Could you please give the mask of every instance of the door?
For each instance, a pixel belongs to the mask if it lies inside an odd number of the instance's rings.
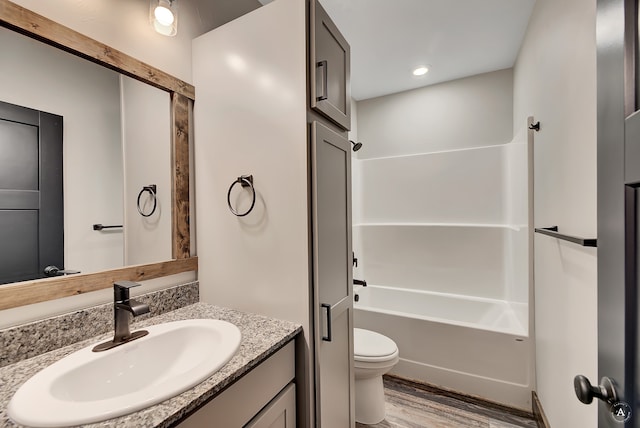
[[[312,189],[313,259],[316,360],[316,426],[327,428],[346,428],[354,426],[353,318],[352,277],[351,259],[352,255],[351,228],[351,157],[349,140],[319,123],[313,121],[311,144]]]
[[[586,396],[599,398],[598,428],[629,427],[640,427],[640,409],[638,405],[638,350],[638,286],[640,215],[640,118],[638,111],[638,81],[636,68],[638,40],[638,0],[597,0],[598,116],[598,345],[599,349],[598,366],[600,380],[590,380],[601,385],[591,387],[586,380],[576,383],[576,391]]]
[[[311,108],[321,113],[345,130],[349,130],[351,125],[350,63],[350,46],[317,0],[310,0],[310,69],[311,97],[310,102]]]
[[[63,117],[6,103],[0,101],[0,283],[4,283],[43,278],[45,266],[54,265],[63,268],[63,188],[62,161]]]

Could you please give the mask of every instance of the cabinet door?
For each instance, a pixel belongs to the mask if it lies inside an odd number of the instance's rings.
[[[353,315],[351,249],[351,156],[349,140],[317,122],[312,122],[312,179],[313,267],[314,281],[316,364],[316,427],[333,428],[354,427],[353,388],[354,384],[353,367]]]
[[[267,407],[260,412],[257,416],[244,427],[246,428],[295,428],[296,423],[295,418],[295,388],[294,384],[290,384],[272,400]]]
[[[326,12],[316,0],[312,0],[310,4],[310,66],[311,108],[323,114],[344,129],[349,130],[351,125],[350,65],[350,46],[331,20]]]
[[[223,392],[190,415],[177,426],[181,428],[239,428],[256,421],[256,415],[262,414],[260,409],[265,409],[275,402],[273,397],[278,397],[293,382],[295,374],[295,356],[294,341],[291,341],[283,348],[253,369]],[[287,408],[286,412],[294,415],[294,410]],[[261,427],[264,425],[255,425]]]

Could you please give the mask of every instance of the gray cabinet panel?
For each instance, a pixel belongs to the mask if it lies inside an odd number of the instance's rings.
[[[294,427],[295,423],[291,419],[295,414],[295,390],[292,383],[295,376],[295,342],[291,342],[254,368],[224,391],[179,423],[178,428],[202,428],[271,427],[275,428]],[[277,423],[281,414],[285,417],[279,420],[289,425],[272,425]]]
[[[640,112],[636,112],[626,119],[624,133],[625,131],[625,140],[624,147],[625,155],[624,162],[625,182],[633,182],[640,181],[640,168],[637,167],[640,165]]]
[[[295,428],[295,386],[293,383],[288,386],[273,399],[266,408],[261,411],[254,419],[245,426],[245,428]]]
[[[344,149],[332,144],[325,132],[319,132],[315,135],[321,140],[316,149],[317,164],[320,168],[316,171],[317,185],[317,205],[322,208],[322,214],[316,218],[318,232],[317,249],[318,265],[322,267],[318,274],[318,294],[321,302],[335,305],[342,299],[349,295],[349,271],[351,267],[347,262],[349,253],[344,241],[347,234],[347,190],[345,184],[348,179]]]
[[[319,347],[319,382],[322,389],[320,397],[321,404],[320,417],[320,423],[323,428],[343,427],[347,428],[353,425],[353,416],[350,410],[350,404],[352,392],[349,380],[353,375],[353,369],[350,361],[352,353],[352,312],[347,308],[334,317],[332,324],[333,331],[332,342],[322,342]]]
[[[350,144],[348,140],[320,123],[312,122],[312,206],[314,291],[316,330],[316,399],[317,427],[354,427],[353,400],[353,314],[351,251],[351,159]]]
[[[350,46],[332,21],[326,12],[316,0],[312,0],[310,6],[310,73],[311,98],[310,102],[311,108],[321,113],[345,130],[349,130],[351,126],[350,96]]]

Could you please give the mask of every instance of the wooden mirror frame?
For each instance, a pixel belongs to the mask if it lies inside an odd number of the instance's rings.
[[[170,93],[172,126],[172,233],[172,254],[173,260],[149,264],[130,266],[100,272],[11,283],[0,286],[0,310],[76,295],[112,287],[113,282],[119,280],[142,281],[189,271],[197,271],[198,264],[197,257],[191,257],[189,183],[189,131],[190,127],[189,100],[195,101],[195,87],[117,50],[7,0],[0,0],[0,25],[143,82]]]

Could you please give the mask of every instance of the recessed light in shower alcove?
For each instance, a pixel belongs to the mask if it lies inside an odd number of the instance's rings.
[[[423,65],[414,69],[412,73],[413,75],[418,77],[426,75],[429,71],[430,67],[431,66]]]

